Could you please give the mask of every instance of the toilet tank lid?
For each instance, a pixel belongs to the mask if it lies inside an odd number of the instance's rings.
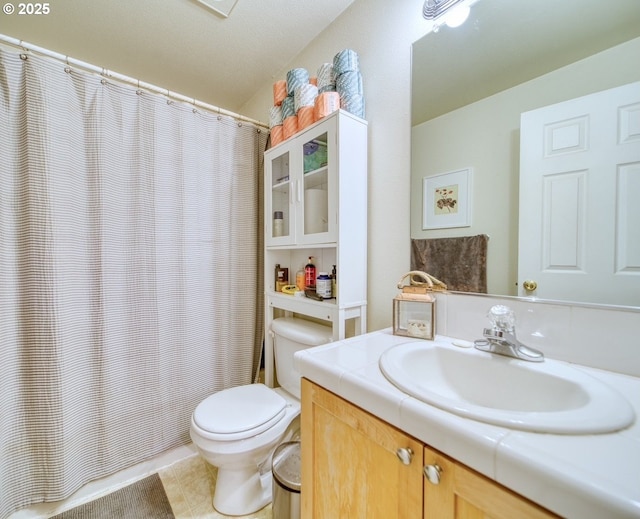
[[[233,439],[239,439],[238,433],[248,433],[254,435],[271,426],[272,422],[277,421],[286,406],[286,400],[277,393],[263,384],[250,384],[222,390],[208,397],[199,404],[194,411],[193,420],[200,428],[210,433],[225,435],[234,435]]]
[[[271,329],[275,334],[301,344],[309,346],[318,346],[332,341],[332,328],[298,318],[282,317],[274,320],[271,325]]]

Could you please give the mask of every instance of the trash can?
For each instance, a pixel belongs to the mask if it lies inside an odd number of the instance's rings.
[[[272,460],[273,488],[273,496],[272,505],[273,519],[300,519],[301,464],[300,441],[285,442],[278,446],[274,452]]]

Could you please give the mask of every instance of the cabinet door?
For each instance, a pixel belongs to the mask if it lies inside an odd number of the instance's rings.
[[[294,199],[295,193],[295,186],[291,168],[292,160],[296,161],[291,146],[283,146],[278,153],[265,155],[265,233],[267,245],[285,245],[294,243],[295,223]]]
[[[337,186],[338,152],[336,141],[336,120],[331,118],[290,139],[265,155],[265,212],[266,242],[268,246],[289,245],[306,245],[332,243],[337,240]]]
[[[420,518],[422,514],[422,444],[391,426],[303,378],[302,393],[302,517],[310,519],[357,519]],[[403,464],[396,453],[398,449],[412,450],[414,456],[408,464]]]
[[[301,164],[296,165],[296,170],[301,173],[296,179],[297,225],[297,243],[306,244],[335,242],[337,238],[336,232],[337,218],[337,152],[335,127],[336,119],[330,119],[307,132],[303,133],[298,141]]]
[[[557,516],[496,483],[436,451],[425,446],[424,455],[425,467],[438,467],[440,474],[438,483],[431,482],[425,476],[424,483],[424,519],[549,519]],[[432,473],[439,471],[432,469]]]

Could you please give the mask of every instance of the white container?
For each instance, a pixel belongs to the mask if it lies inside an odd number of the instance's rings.
[[[312,188],[314,189],[305,189],[304,194],[304,231],[305,235],[322,233],[328,231],[328,194],[326,190]]]
[[[320,272],[316,279],[316,294],[325,299],[330,299],[332,296],[332,281],[327,272]]]
[[[279,237],[284,235],[284,226],[283,211],[274,211],[273,228],[273,237]]]

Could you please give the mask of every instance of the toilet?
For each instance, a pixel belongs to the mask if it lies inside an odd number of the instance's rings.
[[[205,461],[218,468],[217,478],[213,501],[214,508],[224,515],[248,515],[266,506],[272,499],[271,457],[276,447],[292,434],[292,423],[300,415],[300,374],[294,369],[294,355],[297,351],[332,341],[332,328],[296,318],[285,317],[276,319],[272,323],[276,374],[280,387],[272,389],[262,384],[252,384],[225,389],[208,397],[198,405],[192,415],[190,431],[191,438],[198,451]]]

